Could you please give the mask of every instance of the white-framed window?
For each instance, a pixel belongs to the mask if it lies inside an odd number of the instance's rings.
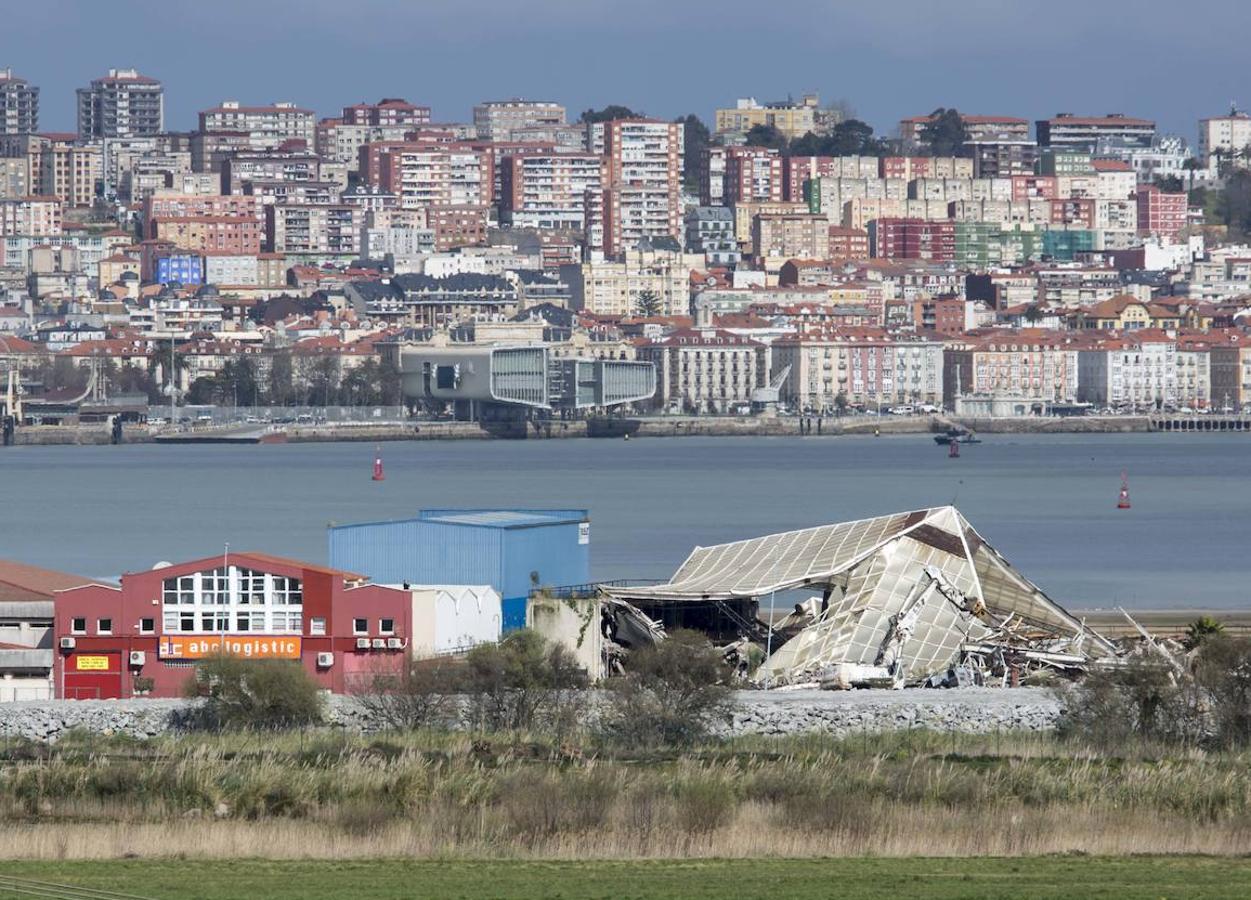
[[[302,629],[302,585],[299,579],[235,566],[219,566],[212,569],[165,579],[162,586],[162,623],[166,633],[300,633]]]
[[[314,617],[310,619],[310,628],[309,633],[312,635],[326,635],[326,620],[322,617]]]
[[[139,629],[141,634],[152,634],[155,630],[155,618],[143,618],[140,620]]]
[[[104,635],[112,635],[112,618],[99,618],[97,621],[97,634]]]
[[[356,635],[364,635],[368,634],[368,620],[365,618],[353,618],[353,633]]]
[[[394,618],[381,618],[379,621],[379,633],[383,635],[392,635],[395,633],[394,622]]]
[[[86,634],[87,628],[87,621],[85,617],[76,617],[71,620],[71,633],[76,634]]]

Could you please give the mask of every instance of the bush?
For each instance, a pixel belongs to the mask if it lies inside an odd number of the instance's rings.
[[[356,700],[373,719],[392,729],[405,730],[446,726],[455,718],[456,710],[455,692],[457,675],[450,662],[445,657],[414,661],[411,667],[399,674],[381,674],[375,677],[368,693],[358,695]]]
[[[1065,713],[1059,724],[1059,732],[1066,737],[1084,741],[1104,750],[1122,749],[1133,740],[1194,745],[1202,740],[1205,731],[1200,689],[1192,680],[1178,678],[1169,668],[1150,659],[1133,659],[1122,667],[1103,672],[1091,672],[1080,685],[1067,687],[1059,691]]]
[[[728,720],[731,709],[731,691],[726,683],[730,676],[720,654],[701,633],[676,629],[657,645],[636,650],[629,656],[627,674],[610,682],[612,705],[603,722],[603,731],[610,739],[630,746],[684,746],[706,739],[716,723]]]
[[[575,725],[581,714],[581,697],[573,693],[585,689],[588,683],[587,673],[564,646],[549,643],[540,635],[527,629],[511,633],[498,644],[483,644],[472,649],[466,657],[466,668],[460,679],[460,688],[469,698],[471,716],[479,727],[489,730],[525,730],[539,725],[556,734],[564,733]]]
[[[1218,635],[1205,637],[1195,660],[1195,678],[1208,702],[1214,741],[1226,747],[1244,747],[1251,743],[1251,640],[1226,637]]]
[[[317,724],[322,720],[322,690],[297,661],[247,660],[221,654],[205,661],[197,667],[195,677],[188,682],[187,692],[190,696],[207,698],[200,712],[201,727],[235,729],[277,729]]]

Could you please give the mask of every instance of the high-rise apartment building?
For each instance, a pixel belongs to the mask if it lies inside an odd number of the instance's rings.
[[[1205,163],[1215,154],[1229,160],[1251,147],[1251,115],[1232,108],[1229,115],[1202,119],[1200,123],[1199,140],[1199,151],[1201,160]]]
[[[1067,147],[1096,153],[1102,147],[1151,147],[1154,139],[1156,127],[1154,121],[1129,117],[1119,113],[1096,117],[1080,117],[1065,112],[1050,119],[1036,121],[1036,137],[1040,148]]]
[[[367,144],[362,150],[362,159],[367,161],[367,172],[376,167],[376,180],[366,179],[368,183],[396,196],[400,208],[419,208],[435,206],[469,206],[490,205],[492,197],[492,175],[489,156],[460,144],[400,143],[379,145]],[[374,157],[364,152],[380,146],[379,152]]]
[[[374,104],[362,103],[342,108],[341,123],[348,125],[365,125],[379,127],[402,126],[415,126],[429,124],[431,120],[431,111],[429,107],[415,105],[401,98],[385,98]]]
[[[601,202],[601,158],[593,154],[583,153],[512,154],[501,159],[501,220],[515,228],[584,228],[588,195],[591,203]]]
[[[311,110],[298,107],[289,102],[280,102],[267,106],[244,106],[233,100],[227,100],[216,107],[199,112],[199,131],[204,134],[227,133],[246,133],[252,149],[272,149],[290,140],[302,140],[310,149],[314,146],[316,123],[315,113]]]
[[[487,101],[475,106],[473,110],[473,120],[479,139],[494,141],[508,141],[517,140],[513,136],[514,130],[544,126],[551,127],[566,125],[566,110],[562,105],[549,101],[535,101],[515,98],[510,100]]]
[[[598,221],[602,227],[600,246],[590,246],[613,256],[636,246],[645,238],[669,237],[680,247],[683,233],[683,209],[681,199],[681,180],[684,134],[682,125],[657,120],[626,119],[592,124],[589,135],[591,148],[603,157],[603,203],[587,217]]]
[[[778,151],[773,148],[738,146],[725,148],[725,162],[724,183],[722,195],[724,203],[753,202],[781,202],[784,198],[784,182],[783,161]]]
[[[163,87],[157,79],[142,75],[133,69],[110,69],[107,75],[91,82],[90,86],[78,89],[78,135],[82,139],[128,137],[158,134],[163,130]]]
[[[0,69],[0,135],[35,133],[38,129],[38,110],[39,88],[14,75],[11,68]]]

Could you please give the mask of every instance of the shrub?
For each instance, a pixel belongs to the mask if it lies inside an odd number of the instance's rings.
[[[447,726],[455,716],[456,708],[454,692],[456,675],[450,661],[444,658],[414,661],[411,667],[398,674],[381,674],[375,677],[368,693],[358,695],[356,700],[373,719],[388,728],[400,730]]]
[[[1195,661],[1195,679],[1207,698],[1215,740],[1225,747],[1244,747],[1251,743],[1251,640],[1230,638],[1218,635],[1204,639]]]
[[[716,723],[727,720],[731,710],[731,691],[726,682],[730,676],[719,653],[701,633],[676,629],[657,645],[636,650],[628,658],[629,671],[610,682],[612,706],[603,719],[603,732],[611,739],[630,746],[683,746],[707,739]]]
[[[1147,659],[1134,659],[1121,667],[1107,671],[1090,673],[1079,686],[1062,688],[1059,692],[1066,711],[1059,724],[1059,731],[1063,736],[1084,741],[1102,749],[1121,749],[1132,740],[1189,744],[1198,744],[1204,732],[1200,692],[1192,681],[1179,679],[1166,667]]]
[[[322,698],[320,686],[312,679],[298,662],[274,660],[245,660],[234,656],[220,655],[207,660],[197,667],[195,677],[188,682],[187,694],[206,698],[201,714],[201,725],[206,727],[236,729],[277,729],[315,724],[322,720]]]
[[[557,734],[575,724],[568,713],[580,707],[580,698],[571,693],[586,688],[588,676],[565,647],[547,642],[540,634],[527,630],[520,630],[511,634],[498,644],[483,644],[472,649],[467,656],[465,671],[460,679],[460,687],[469,697],[471,715],[480,727],[489,730],[524,730],[540,725]]]

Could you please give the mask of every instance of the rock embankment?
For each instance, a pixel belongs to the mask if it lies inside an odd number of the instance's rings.
[[[1051,691],[1039,688],[968,688],[956,690],[928,690],[828,692],[816,690],[737,693],[734,716],[723,732],[726,737],[754,734],[779,735],[819,732],[842,736],[864,733],[918,729],[964,733],[991,733],[1013,731],[1046,731],[1055,728],[1062,709]],[[118,734],[144,739],[183,729],[195,707],[189,700],[58,701],[0,703],[0,739],[17,737],[53,742],[72,729],[100,734]],[[335,696],[327,706],[328,724],[361,733],[380,730],[381,724],[351,698]]]

